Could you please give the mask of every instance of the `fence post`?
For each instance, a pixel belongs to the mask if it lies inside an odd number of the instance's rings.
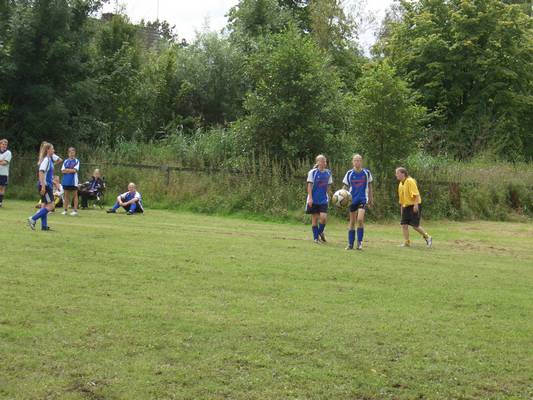
[[[165,165],[161,165],[160,168],[161,171],[166,174],[166,185],[169,186],[170,182],[170,168],[168,165],[164,164]]]
[[[462,209],[461,208],[461,196],[460,187],[459,183],[453,182],[452,181],[449,185],[449,195],[451,204],[458,210]]]

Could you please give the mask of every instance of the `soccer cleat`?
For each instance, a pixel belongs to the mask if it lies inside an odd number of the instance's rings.
[[[110,213],[115,213],[117,212],[113,209],[109,209],[105,212]]]
[[[35,230],[36,221],[34,221],[32,217],[29,217],[27,221],[28,226],[33,230]]]
[[[74,210],[75,211],[73,211],[69,214],[72,216],[77,216],[78,214],[78,212]]]
[[[41,230],[44,231],[52,231],[52,229],[48,226],[46,227],[42,227]]]
[[[314,239],[314,243],[320,245],[321,243],[318,239]]]
[[[130,211],[128,211],[127,210],[126,215],[133,215],[134,213]]]
[[[62,213],[62,215],[67,215],[68,213],[67,209],[66,211],[65,209]]]
[[[349,250],[353,250],[354,249],[353,246],[348,246],[344,249],[348,251]]]
[[[427,237],[429,238],[425,238],[426,243],[428,248],[431,248],[432,246],[432,237],[430,236]]]
[[[319,240],[323,241],[321,242],[327,243],[327,241],[325,237],[324,233],[321,233],[319,236]]]
[[[403,244],[399,245],[399,247],[404,248],[408,248],[412,246],[408,243],[401,243]]]
[[[2,208],[3,204],[3,203],[0,202],[0,208]]]
[[[362,244],[360,241],[357,246],[357,250],[362,250],[363,248]]]

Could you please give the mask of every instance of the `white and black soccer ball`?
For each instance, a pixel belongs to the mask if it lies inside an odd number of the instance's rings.
[[[334,193],[331,200],[332,204],[336,206],[341,208],[346,207],[351,203],[352,199],[351,193],[344,189],[340,189]]]

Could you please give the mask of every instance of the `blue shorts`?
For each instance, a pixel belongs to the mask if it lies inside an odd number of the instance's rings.
[[[328,213],[328,204],[313,204],[310,208],[308,204],[306,206],[306,214],[311,214]]]
[[[350,206],[350,212],[355,212],[359,210],[360,209],[366,210],[367,208],[367,203],[365,202],[355,201],[357,202],[353,202]]]
[[[0,186],[8,186],[8,176],[2,175],[0,175]]]
[[[49,204],[54,202],[54,198],[53,189],[52,187],[46,186],[44,195],[40,195],[41,201],[44,204]],[[40,185],[39,187],[39,194],[40,192]]]

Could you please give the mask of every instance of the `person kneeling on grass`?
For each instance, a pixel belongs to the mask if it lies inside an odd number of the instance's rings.
[[[432,239],[424,229],[420,226],[420,222],[422,209],[421,205],[422,201],[416,182],[412,177],[410,177],[406,169],[402,167],[398,167],[395,172],[396,177],[399,182],[398,191],[401,215],[401,225],[404,238],[404,242],[400,247],[410,247],[411,243],[409,237],[409,226],[412,226],[414,230],[418,232],[425,240],[428,247],[432,247]]]
[[[106,212],[109,213],[116,213],[116,210],[122,207],[126,210],[127,215],[132,215],[136,213],[143,213],[144,211],[141,194],[136,190],[136,185],[133,183],[129,183],[128,187],[128,191],[122,194],[117,197],[117,201],[113,207]]]

